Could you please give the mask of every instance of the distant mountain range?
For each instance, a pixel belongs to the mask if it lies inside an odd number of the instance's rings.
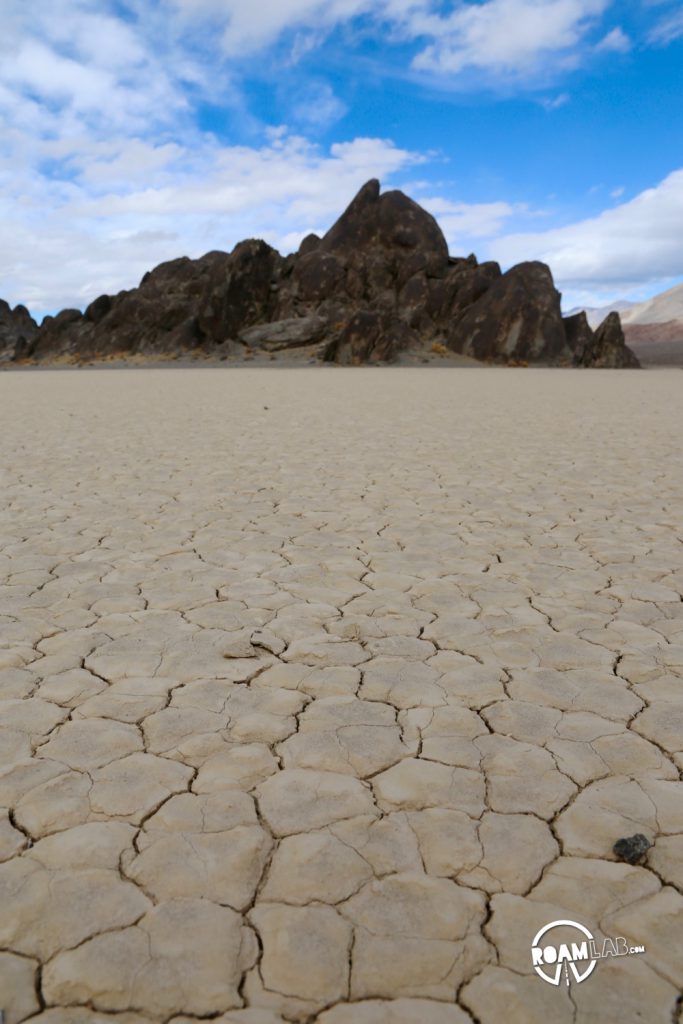
[[[644,302],[631,306],[622,317],[622,322],[630,324],[660,324],[675,321],[683,321],[683,284],[680,284]]]
[[[634,307],[634,303],[623,300],[608,305],[597,307],[574,307],[565,315],[570,316],[575,315],[581,312],[585,312],[590,326],[595,329],[603,322],[610,312],[618,312],[624,323],[624,314],[629,310]]]
[[[582,310],[586,313],[590,326],[596,328],[610,312],[615,311],[620,313],[622,325],[635,324],[641,325],[670,323],[672,321],[683,321],[683,284],[679,284],[641,303],[635,303],[622,300],[600,307],[578,307],[571,310],[567,315],[574,315]]]
[[[594,327],[603,321],[609,312],[616,311],[620,314],[626,341],[643,365],[671,365],[683,367],[683,283],[640,303],[621,301],[602,307],[585,309],[589,324]],[[579,309],[570,311],[576,313]]]

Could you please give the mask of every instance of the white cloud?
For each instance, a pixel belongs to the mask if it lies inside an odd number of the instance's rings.
[[[335,94],[330,85],[325,82],[319,82],[304,87],[298,94],[292,106],[291,113],[292,118],[298,123],[313,128],[326,128],[338,121],[347,113],[347,107]]]
[[[439,0],[263,0],[257,5],[238,0],[164,0],[189,25],[208,20],[218,26],[224,52],[231,57],[246,57],[273,44],[286,32],[296,32],[292,48],[294,59],[305,53],[335,27],[362,15],[382,31],[384,39],[418,42],[422,48],[413,61],[414,69],[451,77],[473,69],[499,76],[532,77],[540,72],[561,71],[578,64],[591,48],[586,39],[612,0],[488,0],[451,3],[446,14]],[[624,50],[630,43],[620,27],[608,32],[594,50]]]
[[[605,11],[610,0],[488,0],[484,4],[459,4],[450,15],[424,22],[434,39],[414,60],[415,68],[449,74],[458,74],[468,69],[482,69],[504,74],[532,74],[546,57],[562,55],[572,60],[572,53],[579,44],[595,18]]]
[[[649,34],[649,41],[655,45],[667,45],[676,40],[683,37],[683,10],[677,10],[662,18]]]
[[[570,95],[567,93],[563,93],[551,98],[542,98],[539,102],[544,109],[550,112],[559,109],[567,104],[570,100]]]
[[[12,186],[0,187],[0,270],[5,298],[14,303],[22,301],[38,314],[68,306],[82,307],[99,294],[137,285],[144,272],[162,261],[185,254],[196,257],[213,248],[228,249],[245,237],[262,237],[285,253],[294,249],[309,231],[325,232],[364,182],[375,175],[387,183],[393,176],[422,165],[425,158],[380,138],[359,138],[334,144],[325,151],[279,126],[262,147],[224,146],[211,137],[196,137],[193,146],[151,142],[122,136],[94,142],[84,135],[70,140],[47,140],[35,146],[21,176],[12,176]],[[437,216],[454,251],[470,251],[477,239],[497,233],[516,209],[505,203],[465,204],[434,196],[422,202]],[[69,176],[49,177],[40,171],[44,159],[63,161]]]
[[[543,232],[508,235],[497,240],[491,247],[493,255],[507,265],[528,259],[540,259],[549,263],[561,288],[574,292],[601,294],[605,289],[616,295],[650,283],[666,282],[681,275],[683,268],[683,235],[679,227],[683,221],[683,168],[670,174],[655,187],[645,190],[629,201],[607,210],[598,216],[577,223]]]
[[[451,251],[461,253],[471,240],[489,238],[499,233],[504,224],[514,213],[523,211],[505,202],[496,202],[481,204],[470,204],[451,201],[438,197],[420,199],[421,204],[436,217],[447,239]]]
[[[184,253],[195,257],[212,248],[230,249],[240,239],[256,235],[287,251],[309,230],[325,230],[368,177],[387,179],[421,162],[422,157],[381,138],[351,138],[322,150],[284,126],[268,131],[264,145],[228,145],[196,126],[191,105],[194,91],[214,102],[231,103],[231,79],[225,65],[207,60],[207,49],[195,48],[190,28],[153,3],[126,0],[136,18],[113,18],[103,0],[36,0],[31,4],[6,0],[0,83],[0,117],[3,121],[3,148],[0,154],[0,275],[2,296],[14,303],[22,301],[38,313],[86,303],[99,293],[134,286],[147,269]],[[299,95],[293,118],[303,125],[339,118],[344,109],[324,81]],[[358,0],[319,4],[301,0],[293,4],[270,4],[277,28],[286,14],[304,18],[324,6],[330,19],[349,15],[363,4]],[[263,6],[238,4],[235,29],[251,34],[251,25],[268,25]],[[205,15],[222,11],[227,5],[201,0]]]
[[[261,0],[257,3],[251,3],[244,0],[166,0],[170,7],[174,7],[189,23],[201,19],[210,19],[223,26],[222,42],[225,52],[231,56],[243,56],[263,49],[277,40],[285,30],[311,26],[317,29],[330,28],[372,8],[370,0]]]
[[[600,51],[625,53],[630,51],[632,44],[629,38],[620,27],[616,27],[604,36],[602,40],[597,44],[596,49]]]
[[[196,257],[213,248],[229,249],[244,237],[258,236],[285,250],[310,231],[328,227],[357,190],[371,176],[386,178],[421,161],[419,156],[381,139],[359,138],[332,146],[326,153],[300,137],[277,133],[263,147],[221,146],[210,138],[198,139],[194,148],[172,144],[156,145],[137,139],[120,138],[94,144],[85,139],[39,146],[36,160],[11,187],[0,188],[0,273],[6,298],[42,312],[73,305],[82,306],[98,294],[136,285],[144,272],[163,260],[185,254]],[[40,170],[41,157],[60,155],[71,169],[69,180],[46,177]]]
[[[30,6],[15,0],[7,0],[9,19],[5,30],[3,58],[0,62],[0,118],[4,126],[37,141],[67,139],[84,135],[96,141],[124,131],[128,136],[177,125],[189,113],[188,82],[197,87],[206,73],[200,60],[189,58],[181,41],[170,32],[161,32],[155,15],[148,13],[146,21],[134,27],[122,19],[103,13],[108,5],[91,0],[36,0]],[[227,93],[226,74],[219,71],[215,77]]]

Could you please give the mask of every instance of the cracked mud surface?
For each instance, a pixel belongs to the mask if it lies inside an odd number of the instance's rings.
[[[225,1024],[464,1024],[676,1022],[683,969],[683,801],[679,784],[683,755],[683,407],[678,374],[550,371],[315,370],[51,372],[0,376],[3,504],[0,521],[0,996],[7,1024],[140,1024],[214,1018]],[[532,973],[529,944],[541,926],[564,918],[647,947],[645,955],[601,962],[585,985],[553,988]],[[612,844],[639,831],[653,844],[641,866],[616,862]]]

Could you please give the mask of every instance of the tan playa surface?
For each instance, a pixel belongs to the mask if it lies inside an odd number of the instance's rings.
[[[322,1024],[627,1024],[672,1024],[683,972],[683,801],[678,777],[683,760],[683,405],[679,372],[399,369],[49,371],[0,375],[0,578],[0,1002],[7,1024],[30,1019],[48,1024],[139,1024],[209,1017],[236,1024],[318,1021]],[[623,937],[646,953],[603,960],[584,983],[548,985],[533,972],[530,945],[541,927],[565,918],[583,924],[596,938]],[[638,867],[616,861],[611,846],[638,832],[654,844]]]

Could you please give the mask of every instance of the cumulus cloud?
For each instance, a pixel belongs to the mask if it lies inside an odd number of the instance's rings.
[[[213,248],[228,249],[244,237],[261,237],[285,253],[294,249],[308,232],[324,233],[365,180],[378,175],[384,182],[423,163],[426,158],[381,138],[357,138],[322,149],[303,138],[279,128],[262,147],[224,146],[207,137],[198,148],[121,138],[94,143],[84,139],[45,143],[40,154],[64,161],[70,177],[51,178],[30,167],[12,197],[0,187],[0,273],[6,298],[42,314],[66,306],[82,307],[98,294],[136,285],[144,272],[159,262],[185,254],[196,257]],[[469,252],[479,239],[496,234],[518,208],[503,202],[468,204],[430,195],[421,201],[438,219],[454,252]]]
[[[502,201],[489,203],[471,204],[450,201],[439,197],[427,197],[420,199],[421,204],[436,217],[446,237],[452,252],[462,252],[472,240],[492,237],[499,233],[504,224],[516,212],[524,212],[524,209]]]
[[[94,144],[83,140],[62,154],[70,169],[69,179],[47,177],[31,167],[12,195],[0,188],[0,273],[8,301],[22,301],[41,313],[67,305],[82,306],[98,294],[136,285],[144,272],[161,261],[185,254],[195,257],[213,248],[229,249],[244,237],[259,236],[286,251],[309,231],[326,229],[345,203],[368,178],[377,175],[385,178],[420,161],[420,157],[382,139],[358,138],[323,151],[299,136],[278,135],[260,148],[220,145],[207,137],[198,148],[154,144],[122,138]]]
[[[610,0],[488,0],[484,3],[458,5],[450,15],[426,20],[424,26],[435,38],[414,60],[414,67],[437,72],[457,74],[469,68],[490,70],[496,72],[528,75],[541,65],[544,58],[565,54],[565,65],[573,59],[571,55],[597,16],[601,15],[608,6]]]
[[[258,3],[250,3],[243,0],[167,0],[168,5],[176,9],[186,21],[192,22],[199,18],[212,20],[222,26],[222,42],[225,52],[231,56],[243,56],[262,49],[275,42],[285,30],[313,25],[318,29],[330,28],[372,8],[368,0],[262,0]]]
[[[240,103],[233,93],[229,64],[207,60],[205,29],[203,50],[196,49],[177,0],[154,4],[141,0],[126,0],[127,17],[113,16],[114,7],[101,0],[37,0],[29,7],[18,0],[8,0],[0,75],[0,114],[4,127],[0,167],[0,293],[11,302],[25,302],[38,314],[73,305],[81,307],[98,294],[136,285],[144,272],[161,261],[183,254],[197,256],[212,248],[230,249],[241,238],[257,235],[287,252],[310,230],[324,231],[363,183],[374,175],[386,181],[424,159],[384,138],[353,137],[322,149],[288,127],[256,127],[261,143],[230,145],[198,126],[193,107],[200,100]],[[360,0],[337,0],[333,3],[273,2],[270,22],[261,6],[194,0],[184,13],[195,18],[236,16],[225,25],[246,47],[260,25],[276,31],[293,18],[305,21],[322,8],[329,21],[349,16],[364,5]],[[311,82],[292,106],[293,121],[303,128],[336,120],[345,111],[325,82]],[[480,231],[483,220],[493,225],[501,211],[458,205],[443,210],[447,223],[457,224],[459,235]],[[397,16],[411,6],[401,0],[385,0]]]
[[[657,185],[642,192],[632,199],[591,218],[566,226],[539,233],[512,234],[498,239],[492,247],[494,255],[507,265],[526,259],[540,259],[550,264],[561,287],[572,292],[595,293],[607,291],[617,295],[650,283],[667,282],[680,276],[683,268],[683,236],[679,228],[683,220],[683,168],[672,173]]]
[[[631,41],[621,27],[616,27],[604,36],[597,45],[596,50],[601,51],[628,53],[632,46]]]
[[[361,16],[368,22],[381,27],[385,38],[417,42],[420,48],[413,61],[414,69],[451,77],[473,69],[497,75],[527,77],[542,71],[562,70],[578,63],[590,50],[584,39],[610,5],[612,0],[491,0],[445,4],[432,0],[262,0],[257,6],[240,0],[164,0],[189,24],[201,19],[213,21],[219,27],[224,51],[231,57],[250,55],[276,42],[285,32],[313,30],[316,41],[336,26]],[[613,28],[604,37],[594,50],[624,50],[630,43],[621,28]],[[306,52],[307,34],[297,36],[292,47],[295,52]]]
[[[305,126],[316,128],[327,127],[341,119],[347,112],[347,107],[335,94],[330,85],[324,82],[318,82],[306,86],[298,91],[298,95],[292,105],[291,112],[292,117],[296,122]]]

